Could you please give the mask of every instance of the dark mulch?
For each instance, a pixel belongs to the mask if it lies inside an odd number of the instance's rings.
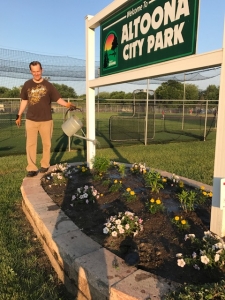
[[[209,201],[194,211],[185,213],[181,210],[177,196],[177,187],[169,184],[164,189],[160,191],[159,197],[163,202],[167,209],[162,213],[151,214],[147,211],[145,203],[152,196],[149,188],[145,187],[143,177],[139,175],[134,175],[128,172],[127,176],[122,178],[123,188],[129,187],[135,190],[138,197],[136,201],[132,202],[128,202],[121,196],[123,192],[117,192],[111,193],[108,186],[104,186],[101,181],[94,181],[93,176],[81,173],[73,175],[68,181],[66,185],[50,185],[52,181],[46,180],[48,174],[43,177],[42,181],[42,185],[45,191],[51,198],[71,219],[83,232],[101,245],[125,260],[129,257],[130,253],[138,253],[139,257],[139,261],[136,266],[141,269],[179,283],[198,284],[210,282],[217,282],[221,280],[223,274],[215,271],[211,272],[207,270],[198,271],[191,267],[186,266],[182,268],[177,265],[176,253],[185,253],[187,250],[187,245],[184,239],[185,233],[193,233],[198,237],[202,237],[205,231],[209,230],[211,205],[211,201]],[[103,234],[103,230],[104,224],[109,217],[115,215],[119,212],[123,212],[128,210],[135,213],[139,218],[143,219],[144,230],[134,237],[123,237],[115,238],[111,236]],[[82,187],[86,184],[93,185],[98,192],[104,194],[93,204],[78,204],[73,207],[71,205],[71,198],[75,191],[78,187]],[[187,220],[191,226],[189,232],[180,232],[171,222],[171,218],[178,214]]]

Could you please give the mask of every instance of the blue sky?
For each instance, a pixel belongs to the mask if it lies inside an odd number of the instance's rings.
[[[0,33],[0,48],[15,50],[21,50],[40,54],[66,56],[85,59],[85,15],[94,15],[113,1],[111,0],[86,0],[81,1],[75,0],[41,0],[34,2],[26,0],[21,1],[11,0],[1,2]],[[225,0],[200,0],[200,10],[197,53],[202,53],[222,48],[225,11]],[[99,61],[99,28],[96,31],[96,45],[95,58]]]

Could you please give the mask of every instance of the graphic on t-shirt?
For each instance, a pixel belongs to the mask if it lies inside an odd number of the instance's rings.
[[[30,89],[29,87],[28,92],[28,96],[29,104],[32,105],[33,105],[39,102],[41,98],[42,97],[46,95],[47,91],[46,87],[44,85],[40,84],[41,85],[37,85],[37,86]]]

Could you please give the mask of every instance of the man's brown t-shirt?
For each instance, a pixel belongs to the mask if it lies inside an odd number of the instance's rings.
[[[51,83],[44,79],[41,83],[36,83],[31,79],[27,81],[26,81],[21,91],[21,99],[23,100],[27,100],[28,102],[26,118],[32,121],[36,121],[38,122],[43,121],[47,121],[52,120],[51,106],[51,102],[56,102],[61,96],[57,90]]]

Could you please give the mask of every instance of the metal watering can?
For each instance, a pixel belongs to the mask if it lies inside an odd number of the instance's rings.
[[[94,140],[86,138],[85,135],[84,131],[82,130],[83,124],[81,120],[75,115],[73,115],[69,118],[66,121],[66,117],[70,109],[68,109],[65,114],[64,122],[61,127],[62,127],[63,132],[69,137],[75,136],[85,140],[92,141],[95,145],[97,142],[97,140]],[[76,134],[79,130],[81,130],[84,136],[80,136]],[[74,109],[77,110],[82,111],[81,109],[77,108]]]

